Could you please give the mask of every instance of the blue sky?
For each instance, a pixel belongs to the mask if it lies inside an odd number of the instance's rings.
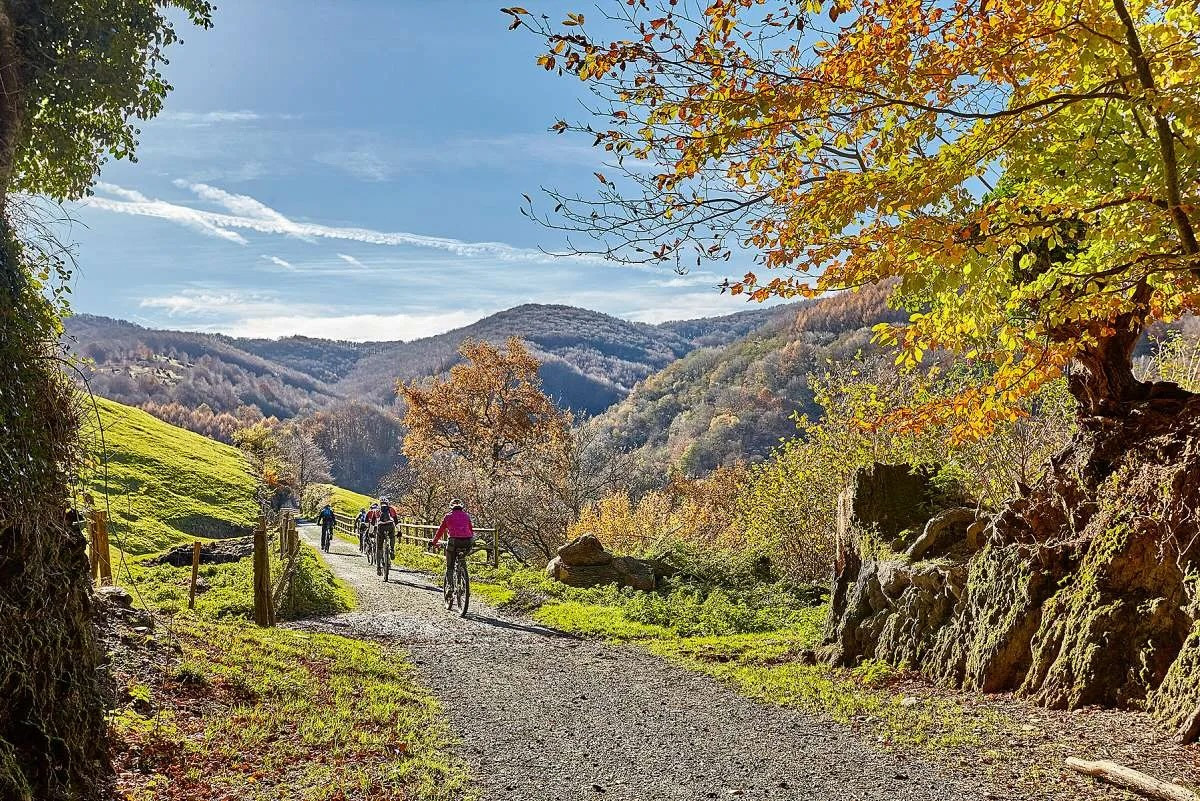
[[[668,268],[642,269],[548,257],[539,250],[561,248],[561,234],[537,226],[517,213],[523,191],[534,196],[539,185],[588,188],[601,158],[586,142],[546,131],[559,115],[572,116],[584,94],[578,82],[549,75],[535,66],[536,40],[507,30],[497,1],[416,2],[412,0],[233,0],[220,5],[211,31],[187,31],[166,72],[175,89],[162,116],[143,127],[138,163],[112,162],[105,166],[94,199],[70,208],[79,266],[73,283],[77,311],[117,316],[151,326],[258,336],[306,335],[354,339],[407,339],[443,331],[524,302],[567,303],[647,322],[736,312],[746,304],[715,290],[723,276],[701,271],[679,277]]]

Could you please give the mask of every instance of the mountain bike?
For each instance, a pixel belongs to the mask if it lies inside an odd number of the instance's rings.
[[[377,575],[383,576],[383,581],[387,583],[390,573],[390,569],[394,556],[395,527],[393,523],[390,534],[378,533],[376,547],[376,561]]]
[[[367,565],[374,565],[376,557],[376,535],[373,527],[369,527],[364,539],[363,551],[366,557]]]
[[[450,587],[447,593],[450,606],[459,608],[461,617],[466,617],[470,602],[470,581],[467,558],[471,547],[461,547],[456,550],[456,554],[450,575]]]
[[[331,543],[333,538],[334,526],[333,522],[327,522],[323,521],[321,535],[321,550],[326,553],[330,553]]]

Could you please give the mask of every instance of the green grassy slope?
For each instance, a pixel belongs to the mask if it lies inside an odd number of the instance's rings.
[[[198,537],[229,536],[252,526],[258,511],[253,499],[253,481],[239,450],[166,423],[142,411],[102,398],[96,398],[104,437],[89,407],[85,441],[91,457],[85,484],[103,509],[106,481],[112,545],[135,555],[153,552]]]
[[[332,485],[326,485],[327,489],[331,498],[331,504],[338,517],[349,522],[355,518],[361,508],[368,508],[377,499],[346,489]]]

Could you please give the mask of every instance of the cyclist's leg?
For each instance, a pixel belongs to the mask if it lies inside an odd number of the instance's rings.
[[[446,543],[445,556],[444,597],[447,603],[450,603],[452,599],[454,574],[455,565],[457,556],[457,551],[454,538],[448,538]]]

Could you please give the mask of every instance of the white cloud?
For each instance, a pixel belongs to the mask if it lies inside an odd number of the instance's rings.
[[[261,258],[270,262],[280,267],[291,270],[296,268],[291,263],[275,255],[262,254]]]
[[[355,177],[370,181],[379,182],[389,180],[393,175],[396,169],[371,148],[360,147],[349,150],[334,150],[314,156],[316,161],[342,170]]]
[[[209,213],[162,201],[148,199],[134,191],[110,184],[98,184],[95,189],[115,196],[118,199],[95,196],[85,198],[80,202],[90,207],[167,220],[203,234],[241,245],[247,244],[247,240],[240,234],[224,226],[217,225],[213,222]]]
[[[701,285],[714,287],[721,283],[723,278],[714,273],[703,271],[698,271],[675,276],[668,279],[655,279],[648,282],[651,286],[662,288],[678,288]]]
[[[218,289],[188,288],[170,295],[143,298],[138,305],[143,308],[163,310],[168,316],[200,317],[204,318],[283,314],[292,311],[295,307],[282,301],[274,295],[233,289]]]
[[[756,303],[749,303],[743,298],[711,291],[688,293],[662,298],[663,305],[656,305],[634,309],[619,313],[618,316],[636,322],[643,322],[655,324],[670,321],[691,319],[713,316],[722,316],[761,307]]]
[[[360,268],[366,269],[366,265],[352,255],[341,253],[335,254],[341,259],[347,263]]]
[[[237,230],[305,239],[329,239],[384,246],[409,246],[439,250],[461,257],[488,257],[502,260],[547,263],[555,261],[561,257],[534,249],[520,248],[500,242],[472,242],[405,232],[385,232],[366,228],[333,226],[294,221],[249,196],[237,195],[203,184],[185,185],[203,199],[217,204],[234,213],[223,213],[196,209],[160,200],[122,199],[118,192],[132,192],[115,186],[107,193],[116,197],[90,197],[80,201],[85,205],[110,212],[163,219],[187,226],[206,234],[246,245],[246,240]],[[602,262],[600,259],[567,257],[575,261]]]
[[[95,184],[95,190],[112,195],[123,200],[134,202],[150,202],[148,198],[143,194],[137,191],[124,188],[114,184],[101,181]]]
[[[200,126],[227,123],[237,123],[258,121],[264,118],[261,114],[247,110],[215,110],[204,112],[182,111],[168,111],[161,114],[158,118],[164,121],[194,126]]]
[[[273,338],[296,335],[356,341],[379,341],[410,340],[441,333],[468,325],[496,311],[497,310],[458,310],[420,314],[397,314],[393,315],[361,314],[323,317],[313,314],[287,314],[247,317],[211,327],[229,335],[259,338]]]

